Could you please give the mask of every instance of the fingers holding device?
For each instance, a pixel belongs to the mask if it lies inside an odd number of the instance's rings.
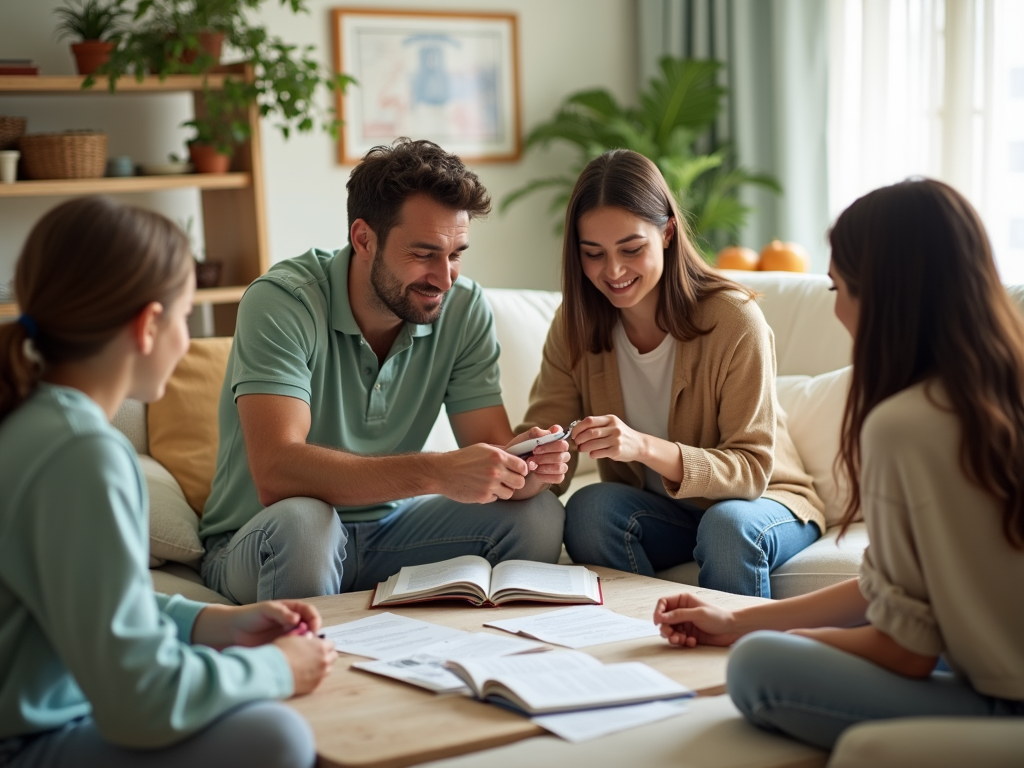
[[[573,429],[579,422],[574,420],[565,430],[549,433],[537,438],[532,438],[508,447],[504,450],[514,455],[522,457],[529,455],[539,446],[560,440],[565,440],[570,436]]]

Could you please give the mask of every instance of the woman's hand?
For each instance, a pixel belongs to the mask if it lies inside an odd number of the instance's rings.
[[[274,641],[274,645],[279,648],[284,655],[292,671],[294,690],[293,695],[301,695],[312,692],[328,674],[337,655],[332,641],[318,638],[311,631],[303,635],[291,635],[280,637]]]
[[[661,634],[671,643],[683,647],[694,647],[698,645],[721,646],[730,646],[743,634],[737,630],[735,616],[732,611],[707,603],[689,593],[683,593],[678,595],[662,598],[658,601],[654,614],[654,623],[660,625]]]
[[[229,606],[209,605],[200,612],[193,627],[192,642],[220,649],[232,646],[254,647],[269,643],[298,629],[315,636],[321,626],[321,617],[313,606],[297,600],[273,600],[242,606]]]
[[[590,416],[580,421],[573,431],[572,438],[580,451],[588,454],[595,459],[606,458],[621,462],[644,461],[648,452],[647,447],[647,435],[634,430],[613,414],[602,416]]]

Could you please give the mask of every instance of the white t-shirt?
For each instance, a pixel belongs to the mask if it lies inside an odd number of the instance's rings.
[[[654,350],[642,355],[629,340],[620,320],[613,329],[613,339],[624,405],[625,423],[634,430],[663,439],[668,439],[668,423],[676,348],[676,339],[670,333]],[[668,497],[661,475],[645,465],[645,489]]]

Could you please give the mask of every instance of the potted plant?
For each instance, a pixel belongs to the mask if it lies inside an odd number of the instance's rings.
[[[324,107],[316,96],[322,88],[342,92],[352,78],[332,73],[313,57],[314,47],[290,45],[249,19],[249,12],[258,8],[265,0],[138,0],[131,27],[107,63],[96,73],[107,78],[111,92],[121,76],[134,75],[140,82],[148,72],[162,78],[174,74],[202,74],[215,62],[213,53],[202,50],[203,33],[222,33],[225,41],[245,66],[245,75],[226,74],[222,88],[203,90],[204,112],[183,124],[194,132],[188,141],[194,164],[200,165],[195,156],[212,153],[230,157],[235,146],[249,138],[249,122],[243,118],[254,104],[262,117],[271,118],[286,139],[292,131],[307,132],[320,125],[335,135],[339,124],[331,109]],[[296,13],[307,12],[306,0],[278,0]]]
[[[78,43],[72,43],[71,49],[76,61],[76,67],[79,74],[89,75],[108,60],[115,47],[116,38],[124,30],[123,23],[132,14],[124,5],[125,0],[65,0],[65,5],[53,10],[59,20],[55,31],[59,39],[78,39]]]
[[[659,63],[661,71],[640,95],[638,108],[620,106],[608,91],[599,89],[578,92],[567,97],[552,119],[535,127],[525,139],[525,149],[559,140],[574,145],[579,157],[570,174],[534,180],[510,194],[501,202],[502,211],[524,196],[546,189],[557,191],[549,210],[564,220],[564,209],[580,171],[591,159],[613,148],[629,148],[653,160],[662,172],[694,236],[695,244],[709,262],[713,259],[715,251],[734,239],[751,211],[739,201],[739,190],[746,185],[758,185],[781,193],[779,183],[769,175],[753,173],[734,164],[730,146],[715,143],[711,129],[719,113],[725,89],[716,84],[720,62],[664,58]]]

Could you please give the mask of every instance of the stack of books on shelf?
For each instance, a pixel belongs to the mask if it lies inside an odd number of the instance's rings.
[[[39,68],[34,63],[33,59],[0,58],[0,76],[9,75],[39,75]]]

